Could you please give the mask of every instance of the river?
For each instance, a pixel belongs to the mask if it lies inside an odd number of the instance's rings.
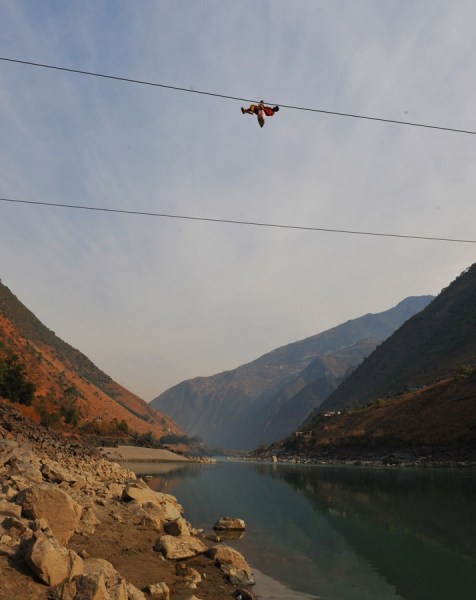
[[[218,517],[228,515],[245,519],[248,526],[243,538],[226,542],[244,554],[251,566],[257,583],[253,591],[256,598],[272,600],[473,600],[476,596],[476,472],[471,470],[326,467],[223,461],[213,465],[128,464],[140,474],[154,474],[149,484],[154,489],[174,494],[184,506],[186,518],[196,526],[210,531]]]

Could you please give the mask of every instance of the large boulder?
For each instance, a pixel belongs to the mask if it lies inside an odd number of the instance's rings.
[[[207,547],[201,540],[189,535],[184,535],[176,536],[165,534],[157,541],[154,550],[162,552],[166,558],[174,560],[179,560],[196,556],[196,555],[204,553],[207,551]]]
[[[187,521],[183,518],[179,518],[171,521],[167,521],[164,526],[165,532],[170,535],[176,536],[185,535],[190,535],[190,530]]]
[[[22,536],[28,528],[27,521],[25,520],[19,519],[13,516],[8,516],[2,519],[0,516],[0,530],[8,531],[8,535],[18,538]]]
[[[222,545],[211,546],[207,553],[215,562],[220,569],[234,585],[253,585],[255,584],[250,567],[243,556],[237,551],[230,547]]]
[[[92,558],[84,561],[84,573],[57,587],[53,591],[51,595],[53,600],[145,600],[144,594],[133,585],[125,581],[115,569],[112,564],[105,560]]]
[[[77,532],[91,535],[94,534],[97,525],[101,524],[93,508],[87,507],[83,509],[83,510],[81,519],[76,529]]]
[[[126,585],[128,596],[128,600],[146,600],[146,598],[142,591],[135,587],[133,584],[127,583]]]
[[[192,589],[196,589],[198,585],[202,580],[202,576],[200,574],[197,570],[182,563],[177,563],[176,570],[177,575],[181,577],[186,586]]]
[[[12,440],[8,440],[0,438],[0,468],[9,463],[13,459],[17,457],[20,451],[18,443]]]
[[[50,586],[55,586],[69,580],[73,577],[83,572],[83,561],[75,552],[60,545],[55,538],[51,538],[41,531],[36,531],[31,536],[25,535],[22,539],[20,548],[25,562],[40,580]]]
[[[28,460],[16,460],[11,463],[9,469],[9,474],[12,479],[15,476],[19,476],[26,481],[31,485],[31,483],[39,483],[43,482],[43,476],[37,466]]]
[[[149,503],[155,504],[164,511],[165,519],[172,520],[180,518],[183,514],[183,508],[174,496],[165,493],[153,491],[141,479],[133,482],[129,482],[124,488],[122,495],[122,500],[126,502],[134,501],[143,506]]]
[[[15,504],[11,502],[5,501],[0,500],[0,519],[5,516],[10,516],[18,518],[21,518],[22,508],[20,505]]]
[[[101,574],[89,574],[87,575],[79,575],[72,580],[55,588],[50,594],[51,600],[111,600],[111,597],[106,587],[105,577]]]
[[[45,483],[36,485],[19,492],[16,498],[16,502],[22,506],[22,513],[24,517],[35,519],[45,519],[48,523],[54,535],[61,544],[67,543],[77,528],[82,514],[82,507],[66,493],[55,485]]]
[[[46,480],[53,483],[60,483],[64,481],[69,483],[73,481],[74,477],[67,471],[63,469],[51,461],[43,464],[40,469],[41,473]]]
[[[21,475],[31,481],[42,481],[42,476],[39,470],[39,460],[30,449],[19,446],[17,442],[8,440],[0,440],[0,467],[7,467],[9,475]]]
[[[170,600],[170,592],[169,588],[165,582],[159,582],[155,584],[150,584],[146,586],[146,590],[149,595],[156,600]]]
[[[136,523],[154,530],[158,532],[164,532],[164,525],[166,521],[165,513],[162,508],[155,504],[148,502],[142,506],[136,502],[130,502],[128,506],[131,515],[131,519]]]

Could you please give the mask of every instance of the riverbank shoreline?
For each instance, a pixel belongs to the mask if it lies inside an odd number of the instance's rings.
[[[342,447],[320,452],[309,452],[299,453],[274,447],[269,450],[254,451],[239,458],[240,460],[300,465],[336,466],[383,467],[408,468],[476,468],[476,449],[472,447],[464,448],[434,448],[430,447],[405,449],[399,448],[364,449],[346,448]]]
[[[27,420],[12,406],[0,402],[0,573],[0,600],[23,598],[30,600],[149,600],[225,600],[241,589],[249,591],[253,582],[250,568],[242,556],[233,555],[217,536],[194,528],[184,517],[182,507],[174,496],[152,490],[130,470],[101,456],[97,448],[85,446],[80,440],[68,438]],[[194,461],[182,460],[183,465]]]
[[[161,463],[168,462],[194,462],[189,458],[166,449],[161,449],[123,445],[119,445],[116,447],[101,447],[100,452],[101,456],[109,460],[121,463],[126,462],[134,463],[139,462]]]

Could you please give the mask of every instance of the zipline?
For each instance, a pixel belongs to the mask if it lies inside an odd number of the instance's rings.
[[[85,205],[76,205],[14,199],[8,198],[0,198],[1,202],[64,208],[82,210],[152,217],[219,223],[248,226],[307,231],[345,234],[394,238],[412,239],[430,241],[439,241],[457,243],[465,243],[476,244],[476,240],[440,237],[415,235],[396,234],[376,232],[336,229],[319,227],[249,221],[182,215],[150,212],[89,206]]]
[[[257,102],[257,100],[244,98],[223,94],[169,85],[160,83],[89,71],[52,65],[27,61],[5,57],[0,57],[1,61],[66,72],[142,85],[157,87],[165,89],[203,95],[249,103]],[[271,104],[276,104],[282,108],[352,118],[394,124],[438,130],[455,133],[460,133],[472,135],[476,135],[476,131],[421,123],[377,117],[305,107],[292,105],[288,105],[277,102],[268,102]]]

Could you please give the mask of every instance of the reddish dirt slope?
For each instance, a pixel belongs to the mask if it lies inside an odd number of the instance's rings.
[[[147,403],[115,382],[110,379],[101,389],[81,375],[49,345],[39,342],[35,342],[22,336],[17,327],[4,315],[0,313],[0,341],[4,347],[16,353],[25,367],[28,378],[36,384],[36,393],[33,407],[22,407],[22,412],[39,422],[39,412],[42,402],[49,412],[55,412],[66,390],[73,388],[77,389],[76,400],[82,416],[80,423],[100,417],[107,423],[116,419],[120,422],[124,420],[132,432],[143,433],[151,432],[157,437],[171,433],[183,434],[183,432],[171,418],[150,407]]]
[[[411,446],[413,444],[426,444],[432,446],[447,446],[476,444],[476,372],[464,379],[455,378],[447,380],[413,393],[409,393],[397,398],[385,400],[379,400],[361,408],[351,410],[343,414],[327,417],[319,417],[314,423],[313,443],[319,446],[347,444],[366,444]]]

